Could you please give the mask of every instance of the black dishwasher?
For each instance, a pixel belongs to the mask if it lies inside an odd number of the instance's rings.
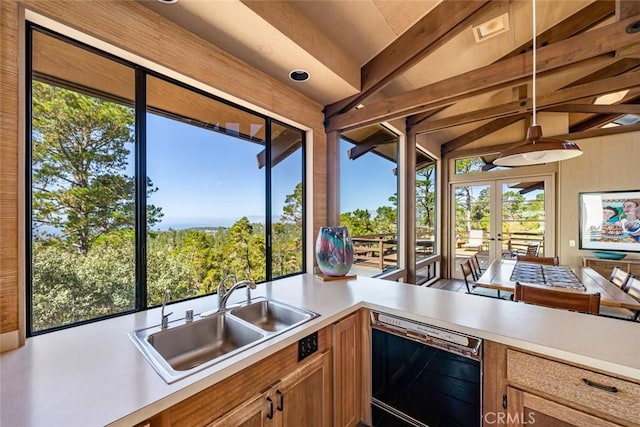
[[[482,413],[481,397],[482,383],[482,341],[477,338],[382,313],[371,312],[372,340],[372,422],[374,427],[428,426],[433,427],[476,427],[481,425]]]

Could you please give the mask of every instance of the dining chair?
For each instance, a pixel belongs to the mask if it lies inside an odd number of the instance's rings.
[[[626,290],[627,285],[632,276],[631,272],[626,272],[618,267],[619,266],[614,266],[610,275],[609,280],[612,283],[618,286],[621,290]]]
[[[460,264],[460,265],[464,280],[468,295],[469,294],[476,295],[493,298],[501,298],[500,294],[500,290],[494,290],[485,288],[477,287],[475,284],[474,274],[472,269],[470,260],[469,259]]]
[[[640,316],[640,311],[636,311],[619,307],[615,307],[601,306],[599,313],[600,316],[626,320],[637,321]],[[635,299],[640,301],[640,281],[629,274],[626,280],[623,290]],[[611,282],[617,285],[617,282]],[[615,270],[618,267],[614,267]],[[612,276],[613,278],[613,271]]]
[[[487,269],[482,268],[481,264],[476,253],[475,255],[474,253],[473,258],[474,258],[479,270],[482,274],[483,271]]]
[[[554,308],[558,308],[592,314],[599,314],[600,300],[601,297],[599,293],[590,294],[557,290],[557,289],[526,286],[516,282],[514,297],[515,301],[522,301],[526,303]]]
[[[472,270],[474,281],[477,281],[482,274],[482,271],[479,265],[479,263],[476,255],[473,256],[469,258],[469,259]]]
[[[639,301],[640,301],[640,279],[636,278],[632,276],[628,281],[627,286],[625,290],[630,296]],[[633,316],[633,320],[637,320],[640,316],[640,311],[635,311]]]
[[[525,262],[535,263],[548,265],[552,265],[556,266],[559,265],[559,261],[558,257],[540,257],[536,256],[518,255],[516,257],[516,261]]]
[[[539,246],[539,243],[529,243],[527,246],[526,252],[526,256],[538,257]]]

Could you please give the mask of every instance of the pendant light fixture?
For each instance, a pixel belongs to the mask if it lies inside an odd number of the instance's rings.
[[[527,137],[524,143],[504,151],[493,162],[494,165],[501,166],[527,166],[565,160],[579,156],[583,153],[578,146],[574,142],[545,138],[542,137],[542,127],[536,123],[536,0],[532,0],[533,20],[533,42],[532,57],[533,69],[532,76],[533,110],[532,123],[527,132]]]

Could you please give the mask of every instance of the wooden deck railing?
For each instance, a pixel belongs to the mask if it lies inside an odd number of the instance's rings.
[[[397,239],[395,233],[387,233],[385,234],[376,234],[357,236],[353,236],[352,240],[354,251],[354,264],[356,265],[384,270],[388,268],[397,266]],[[433,239],[418,239],[416,247],[417,254],[421,256],[428,255],[433,253]]]

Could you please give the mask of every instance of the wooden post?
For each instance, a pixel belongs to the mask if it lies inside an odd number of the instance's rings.
[[[327,161],[326,159],[327,183],[326,201],[327,211],[327,226],[338,226],[340,221],[339,216],[340,184],[340,175],[339,173],[340,167],[339,163],[340,159],[339,153],[340,141],[340,134],[337,130],[327,133]]]

